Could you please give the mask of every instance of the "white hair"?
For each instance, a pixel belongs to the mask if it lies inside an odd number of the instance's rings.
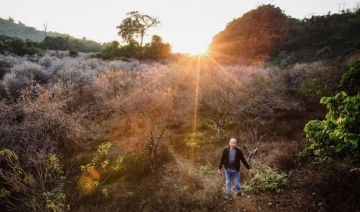
[[[232,138],[231,137],[230,142],[236,142],[238,141],[234,138]]]

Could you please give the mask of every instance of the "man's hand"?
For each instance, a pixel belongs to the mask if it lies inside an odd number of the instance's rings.
[[[248,171],[249,175],[250,176],[254,176],[255,172],[251,167]]]
[[[219,168],[218,171],[219,175],[221,172]]]

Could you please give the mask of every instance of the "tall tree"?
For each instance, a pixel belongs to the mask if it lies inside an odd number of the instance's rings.
[[[141,39],[140,45],[142,48],[143,42],[143,38],[147,30],[152,27],[156,27],[160,22],[156,17],[152,17],[148,15],[140,13],[137,11],[133,11],[126,14],[127,18],[124,19],[118,27],[117,25],[117,29],[119,29],[118,35],[122,37],[122,38],[125,42],[130,43],[134,38],[134,36],[142,38]]]

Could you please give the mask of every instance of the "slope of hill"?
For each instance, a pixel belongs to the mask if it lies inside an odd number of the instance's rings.
[[[19,23],[15,23],[9,20],[7,20],[0,18],[0,34],[5,35],[11,37],[18,37],[24,40],[28,39],[34,41],[39,42],[43,41],[45,37],[45,33],[44,31],[40,31],[36,29],[33,27],[26,26],[26,25],[20,22]],[[69,35],[56,32],[47,32],[46,34],[47,36],[58,37],[56,36],[64,37],[69,36]]]
[[[255,63],[267,61],[271,61],[278,65],[286,66],[300,62],[310,62],[327,59],[335,58],[341,56],[348,55],[360,50],[360,13],[360,9],[356,8],[352,11],[348,10],[344,11],[340,14],[330,14],[323,16],[314,16],[300,20],[289,17],[284,14],[281,9],[272,5],[262,5],[256,9],[248,12],[241,17],[234,20],[227,25],[225,29],[214,36],[210,48],[215,56],[219,59],[236,62]]]
[[[48,32],[42,31],[37,30],[33,27],[29,27],[24,24],[20,22],[17,25],[10,17],[8,21],[0,18],[0,42],[7,44],[2,48],[9,52],[19,52],[19,46],[25,46],[31,43],[31,45],[23,48],[38,48],[44,50],[73,50],[81,52],[97,52],[101,51],[104,47],[102,44],[91,40],[88,40],[84,38],[80,39],[72,37],[69,35],[56,32]],[[19,55],[28,54],[32,54],[30,51],[20,51],[23,52]],[[23,41],[30,40],[30,43]],[[14,42],[19,44],[14,46]],[[0,45],[0,54],[2,51]]]

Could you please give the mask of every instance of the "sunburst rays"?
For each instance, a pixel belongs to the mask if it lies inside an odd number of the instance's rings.
[[[184,114],[184,117],[189,117],[188,124],[191,124],[191,132],[187,133],[195,135],[197,131],[198,115],[200,100],[200,89],[203,83],[218,83],[216,82],[207,82],[203,77],[204,74],[211,75],[213,74],[222,78],[226,79],[232,83],[237,84],[241,83],[230,74],[216,59],[210,51],[208,53],[185,58],[172,65],[163,65],[154,68],[158,70],[152,70],[151,76],[146,76],[148,81],[135,89],[131,93],[124,97],[120,97],[117,101],[117,107],[119,108],[139,97],[144,91],[148,92],[155,89],[164,89],[169,92],[169,88],[165,81],[171,78],[174,72],[180,72],[176,74],[180,74],[188,76],[183,79],[191,79],[184,83],[187,87],[190,102],[186,105],[191,105],[192,109],[181,111],[188,114]],[[129,140],[125,142],[119,142],[127,137],[118,132],[120,125],[117,123],[122,119],[116,118],[112,124],[109,136],[113,143],[121,146],[121,143],[132,142]],[[148,72],[144,72],[145,75],[150,73]],[[145,115],[144,118],[150,118]],[[170,89],[171,93],[174,89]],[[143,107],[147,107],[147,105],[143,105]]]

